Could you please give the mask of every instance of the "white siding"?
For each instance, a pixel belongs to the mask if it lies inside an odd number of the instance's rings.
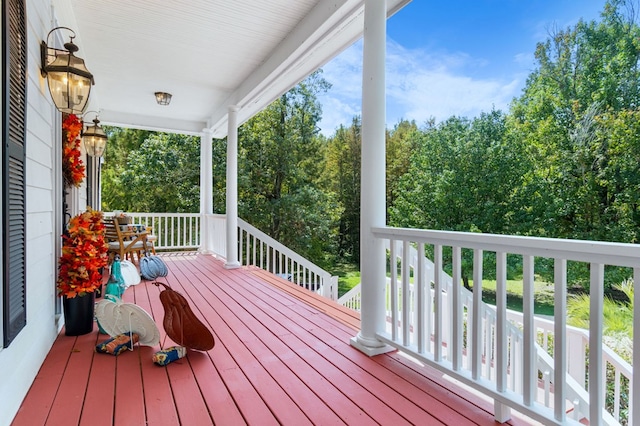
[[[60,193],[56,190],[56,178],[60,166],[55,145],[54,137],[59,131],[54,129],[59,123],[59,119],[50,99],[45,80],[40,75],[39,43],[49,31],[52,20],[50,2],[46,0],[27,0],[28,35],[28,86],[26,183],[27,235],[26,250],[27,272],[27,324],[8,348],[0,349],[0,425],[7,425],[11,422],[51,346],[56,337],[59,328],[55,311],[55,285],[57,250],[59,243],[59,231],[55,226],[61,219],[56,206],[59,202]]]

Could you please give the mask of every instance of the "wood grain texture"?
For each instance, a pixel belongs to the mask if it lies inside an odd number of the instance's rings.
[[[158,287],[146,281],[127,289],[123,300],[139,305],[153,317],[160,330],[161,344],[155,347],[139,347],[115,357],[93,352],[96,343],[108,337],[96,332],[75,338],[59,335],[13,423],[17,426],[38,424],[147,425],[255,425],[354,424],[493,425],[492,406],[446,380],[442,374],[392,353],[370,358],[350,346],[349,339],[358,332],[359,315],[265,271],[242,268],[228,271],[221,262],[210,256],[190,254],[162,254],[170,272],[164,281],[185,297],[195,314],[212,332],[216,340],[216,346],[208,352],[189,351],[187,356],[164,367],[152,363],[151,356],[156,350],[173,345],[162,329],[163,312]]]

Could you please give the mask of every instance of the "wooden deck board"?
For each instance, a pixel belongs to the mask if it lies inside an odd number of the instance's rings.
[[[208,303],[202,305],[201,312],[203,316],[210,319],[219,314],[227,320],[224,324],[220,320],[216,329],[229,352],[237,363],[243,370],[259,394],[272,409],[279,421],[285,424],[308,424],[309,420],[298,406],[300,399],[308,395],[309,390],[298,381],[297,377],[290,375],[286,375],[287,370],[286,365],[280,364],[274,365],[276,360],[273,356],[262,344],[255,334],[245,333],[239,336],[235,334],[234,330],[244,330],[251,329],[253,333],[268,334],[268,330],[262,329],[256,324],[248,326],[242,322],[241,318],[243,311],[241,307],[232,308],[210,292],[204,292],[199,295]],[[197,291],[190,292],[186,287],[190,284],[196,283],[198,279],[191,270],[182,270],[188,282],[184,284],[185,291],[193,296]],[[286,393],[279,383],[286,383],[293,392]]]
[[[80,420],[80,425],[92,426],[113,425],[114,402],[113,398],[104,397],[107,395],[113,395],[115,391],[115,380],[113,372],[116,367],[116,357],[94,356],[90,372],[86,396],[85,394],[84,405],[88,407],[93,407],[93,410],[83,410]],[[106,335],[101,335],[93,341],[101,341],[109,337]]]
[[[75,338],[75,344],[71,350],[67,364],[49,415],[46,422],[53,424],[64,424],[61,422],[69,422],[69,424],[78,424],[80,419],[90,373],[94,353],[93,349],[96,343],[96,333],[91,333]]]
[[[93,352],[96,343],[109,337],[95,332],[78,338],[59,335],[13,422],[15,426],[39,424],[146,425],[262,425],[347,424],[494,425],[490,404],[476,400],[468,391],[458,390],[437,371],[419,365],[395,353],[369,358],[349,345],[359,326],[359,315],[269,273],[252,269],[227,270],[219,260],[203,254],[163,255],[171,274],[161,280],[186,297],[195,313],[213,332],[217,345],[208,352],[189,351],[188,356],[164,367],[155,366],[150,358],[155,351],[174,344],[165,335],[162,325],[164,311],[159,298],[160,288],[146,281],[125,291],[125,301],[134,302],[150,313],[160,328],[161,343],[155,347],[139,347],[115,357]]]
[[[360,326],[360,317],[359,313],[340,305],[327,309],[326,299],[320,295],[307,291],[303,288],[285,280],[264,270],[255,268],[250,268],[251,272],[262,280],[270,283],[275,287],[286,291],[292,296],[304,301],[308,304],[323,312],[331,312],[332,317],[357,330]]]
[[[144,401],[147,424],[151,425],[158,424],[179,424],[177,405],[173,396],[168,369],[157,366],[151,362],[152,355],[159,348],[141,347],[141,371],[144,388]],[[133,295],[133,301],[152,315],[158,325],[162,347],[170,346],[174,343],[166,338],[166,334],[162,326],[162,320],[164,313],[159,298],[159,289],[153,285],[133,286],[128,293]]]
[[[233,300],[228,295],[221,292],[217,295],[218,301],[212,299],[211,303],[221,310],[227,310],[225,317],[229,318],[232,312],[237,317],[228,325],[233,329],[250,328],[253,332],[254,336],[245,336],[244,341],[252,343],[252,353],[269,373],[282,386],[288,397],[292,399],[298,406],[317,406],[321,402],[325,402],[326,408],[314,410],[306,414],[313,423],[320,424],[336,424],[340,423],[339,417],[329,408],[336,404],[341,404],[343,398],[339,397],[337,388],[331,389],[331,384],[317,374],[310,374],[313,370],[309,368],[307,364],[287,347],[282,342],[277,336],[288,332],[271,321],[263,322],[258,321]],[[255,315],[257,310],[249,309]]]
[[[43,425],[45,424],[60,384],[76,339],[67,337],[61,333],[54,343],[55,350],[50,351],[32,385],[28,396],[29,400],[28,408],[22,409],[18,412],[14,420],[14,424],[24,424]]]
[[[408,403],[406,399],[398,398],[395,391],[378,382],[377,378],[365,370],[354,365],[350,365],[350,371],[343,371],[344,377],[334,378],[334,383],[340,383],[345,396],[349,396],[349,392],[353,392],[351,399],[354,403],[359,403],[362,410],[376,411],[376,417],[380,418],[385,424],[400,424],[407,421],[416,422],[429,416],[428,413]],[[245,315],[245,325],[253,330],[260,329],[261,324],[265,328],[258,334],[263,341],[273,330],[277,330],[280,336],[298,334],[289,330],[283,332],[285,325],[292,323],[281,315],[276,315],[277,304],[281,303],[281,299],[272,299],[270,304],[257,297],[250,299],[256,308],[251,310],[252,315]],[[326,363],[324,368],[319,367],[317,374],[321,374],[323,370],[333,370],[331,364],[338,365],[342,364],[343,359],[335,356],[333,345],[342,345],[344,341],[327,342],[327,346],[317,353],[326,359],[322,360],[318,357],[312,360],[306,359],[309,363],[322,365]],[[253,290],[264,292],[269,289],[246,288],[247,282],[243,280],[232,288],[237,291],[234,295],[229,294],[229,297],[236,297],[236,309],[241,310],[239,302],[245,298],[246,291]],[[275,347],[272,354],[286,353],[301,346],[306,347],[305,341],[299,340],[290,347]],[[379,395],[373,397],[367,390],[372,383],[378,384]],[[299,317],[297,323],[310,321],[308,317]],[[370,362],[369,358],[363,355],[362,361]],[[228,300],[225,304],[229,306],[232,302]],[[276,343],[281,343],[279,339],[275,339]],[[355,351],[352,347],[348,350]],[[403,419],[402,415],[408,417]]]
[[[326,319],[316,315],[314,327],[308,327],[306,331],[316,330],[324,334],[319,341],[326,342],[329,347],[316,347],[316,351],[337,368],[343,371],[345,375],[367,388],[374,388],[378,391],[377,396],[387,405],[391,406],[400,413],[407,417],[406,420],[414,423],[429,417],[431,414],[416,408],[409,400],[401,397],[393,388],[388,386],[390,379],[389,375],[383,377],[379,376],[380,371],[375,369],[369,358],[349,346],[345,346],[344,353],[337,352],[336,348],[343,347],[342,343],[353,336],[353,330],[349,330],[347,335],[340,327],[331,327],[331,324],[321,324]],[[344,333],[339,340],[326,329],[335,330],[334,333]],[[301,331],[292,333],[296,335],[305,335]],[[345,358],[351,358],[352,363],[345,362]],[[417,394],[419,399],[420,389],[414,389]],[[293,322],[298,323],[304,318],[299,318]],[[435,422],[435,417],[430,421]],[[344,357],[345,353],[349,355]]]

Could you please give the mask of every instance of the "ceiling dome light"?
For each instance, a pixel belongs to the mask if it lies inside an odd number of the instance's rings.
[[[172,96],[170,93],[162,92],[155,92],[155,94],[156,100],[159,105],[169,105],[169,104],[171,100]]]

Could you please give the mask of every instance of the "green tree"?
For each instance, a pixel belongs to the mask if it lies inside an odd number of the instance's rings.
[[[108,210],[117,210],[148,212],[199,212],[199,193],[200,155],[199,138],[175,134],[153,133],[127,130],[122,132],[126,137],[123,144],[115,143],[108,148],[114,151],[115,162],[109,167],[105,167],[104,174],[103,209]],[[109,165],[109,157],[104,164]]]
[[[327,192],[333,194],[339,206],[339,212],[337,238],[338,257],[348,262],[358,264],[360,252],[360,204],[361,182],[361,126],[360,117],[353,117],[351,127],[340,126],[333,137],[329,139],[326,151],[326,164],[324,176],[324,186]]]
[[[640,101],[638,61],[640,57],[640,31],[635,16],[636,1],[612,0],[606,3],[599,22],[580,22],[573,27],[554,31],[545,42],[538,45],[535,54],[537,65],[520,97],[513,102],[509,123],[512,133],[517,134],[525,141],[532,166],[519,193],[533,203],[520,222],[530,235],[593,240],[636,241],[637,223],[634,217],[636,197],[626,189],[635,182],[632,163],[637,151],[632,133],[634,126],[630,120]],[[585,264],[569,265],[569,282],[588,286],[588,268]],[[623,276],[615,274],[614,282]]]
[[[413,152],[417,145],[418,138],[417,133],[419,131],[415,121],[402,120],[396,124],[392,130],[387,130],[386,135],[386,191],[387,223],[389,220],[389,207],[393,205],[398,192],[398,186],[401,177],[405,175],[409,169],[410,163],[410,157],[409,153]]]
[[[412,155],[409,170],[400,180],[396,201],[390,210],[390,223],[395,226],[474,232],[497,233],[513,233],[520,227],[514,220],[526,206],[522,206],[518,192],[529,167],[524,151],[524,145],[510,134],[506,125],[506,117],[499,111],[493,111],[473,120],[453,117],[437,126],[426,129],[422,134],[417,148]],[[463,279],[468,287],[471,271],[471,252],[464,252]],[[495,262],[489,255],[486,262]]]
[[[106,211],[112,211],[116,209],[126,210],[122,206],[131,205],[136,195],[123,185],[121,178],[124,172],[127,168],[127,160],[131,152],[139,149],[142,144],[153,132],[135,129],[128,129],[109,126],[103,126],[108,138],[108,142],[104,157],[101,174],[102,198],[102,209]]]
[[[513,127],[527,142],[534,164],[528,180],[530,186],[522,190],[546,208],[545,212],[538,212],[540,226],[532,228],[532,234],[579,239],[607,239],[613,237],[609,231],[611,216],[607,214],[615,197],[599,178],[608,166],[610,160],[607,148],[596,136],[599,132],[599,116],[635,108],[640,102],[638,61],[640,57],[640,31],[636,23],[631,1],[614,0],[606,2],[600,22],[579,22],[575,27],[556,31],[543,43],[538,44],[535,54],[538,66],[530,76],[521,97],[514,102],[512,107]]]
[[[217,214],[223,214],[226,210],[226,165],[227,143],[227,138],[215,140],[214,139],[212,147],[212,163],[213,169],[212,173],[213,177],[213,212]]]
[[[239,214],[275,239],[317,262],[323,263],[325,254],[330,251],[331,213],[333,209],[330,197],[317,188],[322,169],[324,145],[317,126],[321,116],[321,107],[315,95],[328,88],[328,84],[319,73],[315,73],[282,96],[242,126],[239,131]]]

